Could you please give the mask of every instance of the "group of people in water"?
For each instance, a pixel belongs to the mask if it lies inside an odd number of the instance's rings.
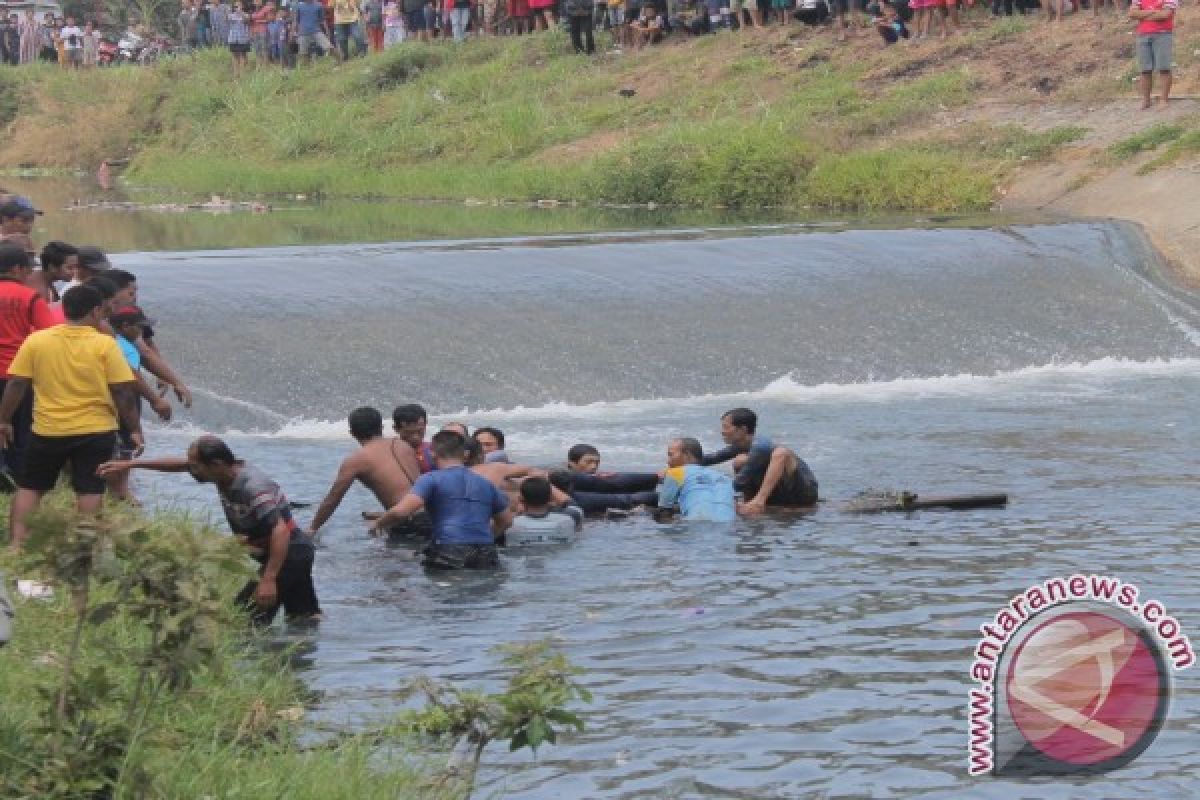
[[[729,410],[720,419],[725,448],[707,456],[696,438],[678,437],[667,442],[667,466],[660,472],[602,472],[600,451],[590,443],[571,446],[564,468],[547,469],[511,462],[502,430],[484,426],[471,433],[463,423],[451,422],[427,440],[428,415],[420,405],[407,404],[393,410],[391,435],[385,433],[382,413],[370,407],[356,408],[348,417],[349,433],[360,446],[341,462],[329,490],[306,529],[294,517],[292,504],[277,484],[257,468],[236,458],[226,443],[214,436],[202,436],[190,445],[185,457],[111,461],[99,467],[99,475],[110,476],[136,469],[189,473],[197,481],[215,484],[229,526],[261,563],[260,579],[242,593],[259,623],[272,620],[281,606],[290,619],[310,618],[320,613],[312,576],[314,543],[355,482],[373,493],[383,510],[363,513],[373,533],[421,544],[424,566],[434,569],[485,569],[498,565],[501,545],[569,542],[582,528],[585,516],[646,508],[661,516],[677,513],[685,520],[729,522],[738,514],[756,515],[771,507],[812,508],[817,502],[818,484],[807,464],[792,451],[757,433],[757,415],[746,407]],[[733,475],[713,466],[733,461]]]

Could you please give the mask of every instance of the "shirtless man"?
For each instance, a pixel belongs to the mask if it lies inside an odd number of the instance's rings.
[[[315,536],[336,510],[353,483],[358,480],[373,493],[383,508],[388,509],[397,504],[421,474],[413,449],[401,438],[383,436],[383,419],[381,413],[373,408],[364,407],[353,410],[348,417],[350,434],[360,443],[360,449],[343,460],[332,485],[316,512],[309,529],[309,534]]]
[[[520,485],[525,478],[534,477],[548,478],[547,471],[527,465],[521,465],[502,462],[485,462],[484,450],[479,442],[473,439],[464,439],[465,464],[469,469],[487,480],[510,498],[510,508],[515,508]],[[565,505],[571,502],[570,496],[556,488],[552,488],[552,501],[554,505]]]

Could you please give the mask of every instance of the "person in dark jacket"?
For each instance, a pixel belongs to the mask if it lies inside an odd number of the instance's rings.
[[[571,40],[577,54],[594,54],[595,50],[594,39],[594,18],[595,5],[594,0],[565,0],[564,7],[569,20]]]

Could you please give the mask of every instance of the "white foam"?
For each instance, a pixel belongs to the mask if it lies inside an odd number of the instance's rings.
[[[630,399],[575,405],[558,401],[538,406],[459,411],[431,415],[431,428],[453,419],[472,425],[508,420],[609,420],[635,417],[650,413],[716,405],[752,405],[758,401],[800,404],[845,403],[884,403],[899,399],[977,395],[1013,388],[1067,395],[1091,393],[1099,385],[1121,378],[1164,375],[1200,375],[1200,358],[1187,358],[1140,361],[1105,357],[1094,361],[1049,364],[993,373],[989,375],[961,374],[846,383],[803,384],[791,374],[779,377],[758,390],[671,398]],[[283,423],[273,430],[227,430],[224,436],[302,440],[342,440],[348,437],[345,420],[290,418],[258,405],[205,392],[211,397],[255,410]],[[172,432],[194,435],[203,431],[186,423],[176,423],[167,428]]]

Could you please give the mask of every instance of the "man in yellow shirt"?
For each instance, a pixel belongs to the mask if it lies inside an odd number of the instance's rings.
[[[335,40],[343,61],[349,60],[349,40],[353,39],[355,43],[355,56],[364,55],[367,51],[365,39],[361,25],[362,21],[359,0],[333,0]]]
[[[9,380],[0,399],[0,448],[12,442],[12,415],[31,386],[34,392],[32,435],[12,503],[10,544],[18,551],[28,536],[25,518],[37,508],[44,494],[55,486],[60,471],[69,460],[71,467],[71,482],[80,512],[93,513],[100,508],[106,481],[95,474],[98,466],[111,458],[115,448],[118,412],[139,452],[143,445],[134,377],[114,338],[98,332],[104,316],[104,298],[96,289],[82,285],[68,290],[61,299],[67,323],[31,334],[20,347],[9,368]]]

